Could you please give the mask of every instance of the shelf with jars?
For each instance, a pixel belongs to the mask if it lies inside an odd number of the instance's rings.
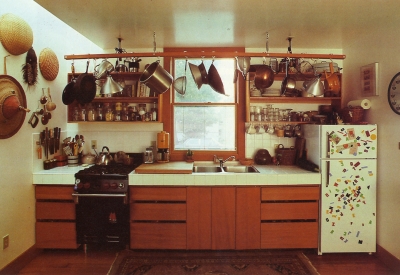
[[[97,89],[95,98],[89,103],[85,104],[80,104],[77,99],[68,105],[68,123],[81,123],[104,122],[127,122],[142,123],[161,122],[160,114],[162,93],[161,95],[150,94],[150,90],[138,81],[142,72],[113,72],[111,75],[115,81],[121,85],[124,89],[122,92],[108,96],[101,96],[100,90],[104,79],[96,80]],[[74,77],[78,77],[80,73],[68,73],[68,83]]]
[[[316,123],[312,118],[313,114],[306,111],[297,111],[293,109],[300,105],[310,105],[312,109],[316,105],[331,105],[338,111],[341,107],[341,100],[342,102],[341,91],[338,93],[327,92],[320,96],[313,96],[304,91],[303,86],[305,82],[310,82],[318,77],[313,73],[306,73],[290,72],[287,74],[283,72],[274,73],[274,88],[259,90],[254,85],[256,74],[255,72],[249,72],[246,77],[246,122],[255,122],[265,124],[273,122],[275,124],[303,124]],[[281,86],[287,75],[296,81],[296,86],[291,93],[285,96],[281,96]],[[320,74],[320,81],[324,82],[326,77],[325,74]],[[342,73],[335,73],[341,84]],[[286,115],[286,110],[291,110]],[[302,88],[295,89],[300,86]]]

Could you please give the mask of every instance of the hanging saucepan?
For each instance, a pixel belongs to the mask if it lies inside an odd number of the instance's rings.
[[[221,94],[225,95],[224,86],[220,76],[216,68],[213,63],[212,63],[208,71],[208,84],[211,86],[213,90]]]
[[[74,86],[74,91],[75,97],[80,104],[85,104],[91,102],[94,98],[96,94],[96,80],[94,76],[90,74],[88,74],[89,60],[87,62],[86,72],[80,75],[79,76]]]
[[[254,84],[257,89],[260,90],[268,88],[273,84],[274,80],[274,72],[271,68],[271,67],[265,64],[265,62],[264,61],[263,65],[257,67],[256,74],[255,72]]]
[[[337,75],[334,71],[333,64],[333,62],[328,63],[330,67],[330,71],[329,75],[325,70],[325,85],[326,91],[324,92],[331,92],[332,94],[332,96],[338,96],[340,92],[340,84],[339,79]]]
[[[162,94],[168,90],[171,85],[173,81],[173,79],[171,75],[164,69],[160,66],[159,61],[154,62],[148,66],[140,77],[139,81],[147,86],[153,91],[159,94]]]
[[[71,81],[67,84],[63,91],[62,96],[62,100],[65,105],[68,105],[72,103],[75,99],[74,90],[74,86],[76,81],[74,73],[75,73],[74,64],[73,62],[71,66],[72,77]]]
[[[282,83],[281,88],[281,94],[282,96],[285,95],[286,92],[288,92],[292,91],[295,87],[296,83],[295,80],[288,75],[288,59],[286,59],[286,76]]]

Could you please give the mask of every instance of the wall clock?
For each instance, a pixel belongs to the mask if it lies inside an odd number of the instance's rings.
[[[400,72],[393,77],[389,85],[388,90],[388,101],[391,108],[396,114],[400,115]]]

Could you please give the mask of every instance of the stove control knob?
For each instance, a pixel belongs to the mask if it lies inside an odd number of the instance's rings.
[[[75,184],[78,184],[82,181],[80,179],[76,179],[75,182]]]
[[[119,189],[123,189],[124,187],[124,183],[118,183],[118,187]]]
[[[102,188],[105,189],[109,189],[110,185],[109,187],[109,183],[105,182],[103,183],[102,184]]]
[[[110,184],[110,186],[112,189],[116,189],[118,186],[116,182],[114,182]]]
[[[85,189],[89,189],[90,187],[90,183],[89,182],[85,182],[83,185]]]

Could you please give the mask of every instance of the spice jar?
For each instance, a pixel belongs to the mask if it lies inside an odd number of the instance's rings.
[[[114,119],[114,114],[112,109],[110,108],[112,107],[108,107],[106,112],[105,117],[106,121],[113,121]]]
[[[103,113],[103,109],[101,104],[98,104],[97,109],[97,116],[96,120],[98,121],[102,121],[104,120]]]
[[[144,121],[145,121],[146,117],[146,115],[145,117],[147,111],[146,110],[146,104],[139,104],[139,110],[138,112],[141,117],[141,120]]]
[[[76,107],[74,108],[73,117],[73,121],[79,121],[80,119],[80,115],[78,107]]]
[[[90,103],[88,106],[87,116],[87,120],[90,121],[95,121],[96,116],[95,111],[92,105]]]
[[[115,105],[115,109],[114,120],[117,121],[121,121],[121,115],[122,107],[122,103],[118,102]]]

